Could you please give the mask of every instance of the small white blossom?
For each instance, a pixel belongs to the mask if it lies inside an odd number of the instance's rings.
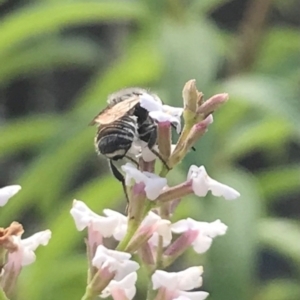
[[[192,267],[180,272],[168,272],[160,270],[155,271],[155,272],[152,276],[153,289],[163,289],[166,295],[166,299],[199,299],[197,300],[205,299],[209,294],[205,292],[184,292],[192,289],[200,287],[202,284],[202,276],[203,271],[202,267]],[[196,295],[199,298],[195,298]]]
[[[199,167],[192,165],[189,170],[187,178],[192,181],[192,185],[194,193],[198,196],[202,197],[207,195],[208,191],[210,190],[214,196],[223,196],[226,200],[230,200],[235,199],[240,196],[239,192],[230,187],[215,180],[208,176],[204,166]]]
[[[70,212],[74,219],[77,230],[81,231],[87,227],[92,227],[93,230],[98,232],[104,237],[109,237],[113,235],[116,229],[119,224],[119,219],[115,216],[112,215],[108,217],[99,216],[90,209],[88,207],[83,201],[74,200],[72,208]]]
[[[126,216],[116,211],[109,209],[104,209],[103,212],[107,217],[112,217],[117,219],[118,220],[118,224],[115,228],[113,233],[113,237],[118,241],[122,240],[124,237],[127,231],[128,224],[128,220]]]
[[[137,278],[137,274],[136,272],[132,272],[125,277],[121,280],[120,281],[112,280],[109,284],[102,292],[100,296],[102,298],[106,298],[110,296],[111,295],[114,300],[132,300],[136,293],[136,288],[135,286]]]
[[[23,266],[28,265],[34,262],[36,258],[34,251],[38,248],[39,245],[47,245],[51,237],[51,232],[50,230],[46,230],[37,233],[25,239],[21,239],[20,236],[12,236],[14,244],[18,247],[16,251],[9,253],[8,258],[8,262],[13,264],[14,260],[16,262],[21,262],[22,267]]]
[[[149,114],[151,117],[159,122],[169,122],[176,125],[176,129],[179,134],[181,130],[181,122],[180,118],[183,112],[183,108],[168,106],[170,105],[163,105],[160,99],[155,99],[149,95],[143,95],[140,99],[140,103],[141,107],[142,107],[149,111]]]
[[[108,268],[109,272],[115,273],[114,280],[121,280],[129,274],[139,269],[139,264],[134,261],[130,260],[131,256],[129,253],[121,252],[122,251],[112,250],[108,249],[102,245],[99,245],[97,248],[96,253],[92,261],[92,265],[100,269]]]
[[[172,299],[175,300],[203,300],[207,298],[209,294],[206,292],[201,291],[195,292],[188,292],[180,291],[179,294],[180,296],[176,298]]]
[[[4,206],[12,196],[14,196],[21,188],[21,186],[17,185],[11,185],[9,186],[5,186],[7,187],[0,188],[0,206]]]
[[[148,172],[143,172],[139,171],[136,167],[129,163],[127,163],[121,167],[122,169],[126,174],[125,180],[126,184],[126,185],[130,185],[133,178],[136,183],[144,183],[145,187],[145,192],[149,200],[154,200],[159,196],[163,189],[167,184],[167,182],[166,178],[159,177],[158,175]]]
[[[228,227],[223,223],[219,220],[210,223],[204,222],[199,222],[194,220],[188,217],[187,219],[179,221],[173,224],[172,224],[171,228],[172,232],[177,233],[182,233],[186,232],[190,230],[194,231],[198,231],[198,236],[192,244],[194,249],[198,253],[203,253],[207,251],[210,247],[212,243],[213,238],[217,236],[224,235],[226,232]]]
[[[152,245],[157,246],[158,244],[159,236],[163,236],[163,247],[165,247],[169,245],[172,239],[171,224],[170,220],[163,219],[158,215],[150,211],[149,213],[143,221],[141,225],[141,228],[151,226],[155,227],[153,229],[154,231],[151,238],[150,238],[148,242]]]

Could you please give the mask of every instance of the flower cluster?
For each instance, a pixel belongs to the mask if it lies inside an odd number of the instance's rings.
[[[146,143],[136,138],[131,155],[138,161],[137,166],[127,162],[121,166],[129,200],[127,215],[108,209],[104,209],[102,215],[95,213],[82,201],[74,200],[70,212],[79,231],[87,229],[87,237],[86,241],[88,265],[88,276],[86,290],[82,300],[111,297],[115,300],[132,300],[136,294],[137,273],[142,265],[147,272],[149,282],[146,300],[181,300],[206,299],[209,293],[202,291],[193,291],[201,287],[203,268],[199,266],[193,266],[178,272],[163,271],[169,266],[189,248],[200,254],[208,251],[212,244],[213,239],[226,233],[228,227],[218,219],[212,222],[203,222],[188,218],[172,222],[173,212],[183,197],[192,194],[198,197],[204,197],[210,192],[213,196],[222,197],[230,201],[240,196],[236,190],[211,178],[208,174],[204,166],[191,165],[184,181],[173,186],[169,185],[166,176],[175,166],[181,162],[199,138],[206,132],[208,127],[213,121],[212,113],[229,98],[226,94],[218,94],[205,101],[202,94],[196,89],[195,80],[188,81],[183,90],[183,108],[173,107],[163,104],[158,96],[144,91],[139,97],[139,105],[147,111],[149,116],[157,125],[157,144],[150,150]],[[47,245],[51,237],[51,231],[47,230],[39,232],[26,239],[21,239],[24,230],[21,224],[14,222],[7,228],[0,228],[0,296],[5,300],[13,291],[18,277],[23,267],[34,262],[36,258],[34,252],[39,245]],[[22,188],[17,185],[0,188],[0,206],[2,206]],[[179,137],[176,144],[172,145],[172,127],[176,128]],[[155,173],[157,158],[162,162],[160,173]],[[183,116],[184,122],[183,129],[180,122]],[[115,249],[110,246],[114,243],[118,243]],[[138,257],[139,264],[134,260],[133,256]]]
[[[135,147],[140,147],[136,158],[139,162],[138,167],[130,163],[124,163],[121,169],[124,174],[129,200],[127,212],[128,216],[106,208],[101,216],[95,213],[83,201],[75,200],[70,211],[79,232],[87,228],[88,236],[86,240],[89,267],[88,274],[88,282],[85,294],[82,299],[95,299],[99,296],[105,298],[110,296],[116,300],[124,300],[133,299],[136,293],[137,272],[141,264],[147,271],[149,282],[146,300],[172,300],[205,299],[209,293],[202,291],[192,291],[202,286],[202,267],[198,266],[191,267],[179,272],[167,272],[163,270],[168,267],[189,248],[193,248],[195,252],[200,254],[206,252],[211,246],[214,238],[226,234],[227,226],[218,219],[210,223],[202,222],[189,218],[172,222],[173,211],[185,195],[193,194],[199,197],[204,197],[210,192],[213,196],[222,197],[228,200],[236,199],[240,194],[232,188],[211,178],[208,174],[204,166],[191,165],[185,181],[169,187],[166,176],[176,165],[180,163],[196,142],[207,130],[208,126],[213,122],[212,113],[228,99],[227,94],[218,94],[205,101],[202,94],[196,89],[195,80],[188,81],[183,90],[183,108],[172,107],[164,104],[157,96],[145,92],[140,97],[140,106],[144,108],[149,112],[149,116],[157,122],[158,132],[157,144],[155,150],[149,149],[145,143],[138,141]],[[172,146],[172,126],[180,134],[176,144]],[[160,174],[154,173],[157,157],[162,161]],[[109,239],[114,239],[118,244],[115,249],[111,249],[112,243]],[[131,256],[138,257],[139,265]],[[180,122],[183,116],[184,122],[183,129]]]
[[[7,295],[11,294],[15,286],[18,277],[23,267],[34,262],[36,258],[34,251],[38,248],[39,245],[47,245],[51,237],[51,231],[47,230],[39,232],[25,239],[20,239],[24,231],[22,225],[17,222],[12,222],[8,228],[0,228],[0,271],[1,275],[0,280],[0,285],[3,292]],[[10,185],[12,186],[7,186],[0,189],[0,206],[4,206],[12,196],[13,196],[22,188],[18,185]]]

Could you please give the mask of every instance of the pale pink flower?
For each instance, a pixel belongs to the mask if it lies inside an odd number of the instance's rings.
[[[95,213],[82,201],[74,200],[73,205],[70,211],[75,223],[77,230],[81,231],[87,228],[92,228],[92,231],[95,231],[99,233],[104,237],[111,237],[114,233],[115,230],[119,224],[119,219],[115,215],[111,215],[107,217],[101,216]]]
[[[36,258],[34,251],[38,248],[39,245],[43,245],[43,246],[47,245],[51,237],[51,232],[50,230],[46,230],[37,233],[27,238],[23,239],[22,240],[20,236],[12,236],[13,240],[13,243],[17,246],[17,250],[12,252],[8,254],[8,263],[6,264],[15,264],[16,266],[16,262],[20,263],[22,267],[23,266],[28,265],[34,262]]]
[[[197,253],[203,253],[207,251],[210,247],[214,237],[225,234],[227,230],[227,226],[219,220],[210,223],[204,222],[199,222],[194,220],[190,218],[186,218],[188,219],[178,221],[178,222],[172,224],[171,228],[172,232],[177,233],[183,233],[187,234],[190,232],[195,237],[195,232],[199,232],[198,233],[197,237],[193,239],[191,244]]]
[[[99,269],[99,270],[108,269],[109,272],[114,274],[114,279],[120,281],[130,273],[134,272],[139,268],[139,264],[134,261],[130,261],[131,254],[124,252],[113,250],[108,249],[102,245],[99,245],[97,248],[96,253],[92,261],[93,266]]]
[[[136,288],[135,286],[137,278],[137,273],[135,272],[131,272],[133,273],[130,273],[120,281],[112,280],[108,285],[102,292],[100,295],[101,298],[106,298],[110,296],[115,300],[132,300],[136,293]]]
[[[199,287],[202,285],[202,276],[203,271],[202,267],[192,267],[180,272],[168,272],[160,270],[155,271],[155,272],[152,276],[153,289],[157,291],[158,289],[162,299],[166,300],[181,299],[194,299],[203,300],[209,295],[205,292],[185,292]],[[197,296],[198,298],[194,297]]]
[[[139,171],[135,166],[130,163],[127,163],[121,167],[122,169],[126,174],[125,181],[126,181],[126,185],[131,185],[131,181],[132,179],[137,183],[144,183],[145,187],[144,189],[147,197],[150,200],[154,200],[159,196],[163,189],[167,184],[167,182],[166,178],[159,177],[158,175],[152,173]]]

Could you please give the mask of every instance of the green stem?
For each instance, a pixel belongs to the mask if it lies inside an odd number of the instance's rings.
[[[9,299],[6,295],[2,288],[0,288],[0,300],[9,300]]]
[[[163,238],[164,237],[160,236],[159,237],[157,248],[156,259],[156,263],[155,270],[157,270],[161,268],[162,266],[163,247]]]
[[[130,220],[129,219],[127,232],[126,234],[122,241],[119,244],[116,249],[116,250],[121,251],[126,251],[126,248],[142,222],[148,213],[154,206],[154,205],[152,202],[152,201],[147,200],[146,205],[142,214],[141,218],[138,220],[134,219]]]
[[[88,287],[87,286],[86,291],[82,298],[80,299],[83,300],[94,300],[98,298],[98,295],[93,295]]]
[[[152,286],[152,282],[150,278],[147,290],[147,296],[146,300],[152,300],[154,299],[156,295],[156,291],[154,290],[153,290]]]
[[[122,241],[119,243],[116,249],[116,250],[120,251],[124,251],[128,245],[130,241],[140,225],[141,222],[139,222],[134,219],[135,220],[129,220],[128,225],[127,233],[126,234]]]

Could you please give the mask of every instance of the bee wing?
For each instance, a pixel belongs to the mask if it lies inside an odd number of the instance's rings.
[[[106,125],[111,123],[121,118],[122,117],[129,111],[136,106],[139,102],[140,101],[139,96],[133,96],[110,107],[110,106],[106,108],[102,111],[91,121],[89,125],[93,125],[95,124],[102,125]]]

